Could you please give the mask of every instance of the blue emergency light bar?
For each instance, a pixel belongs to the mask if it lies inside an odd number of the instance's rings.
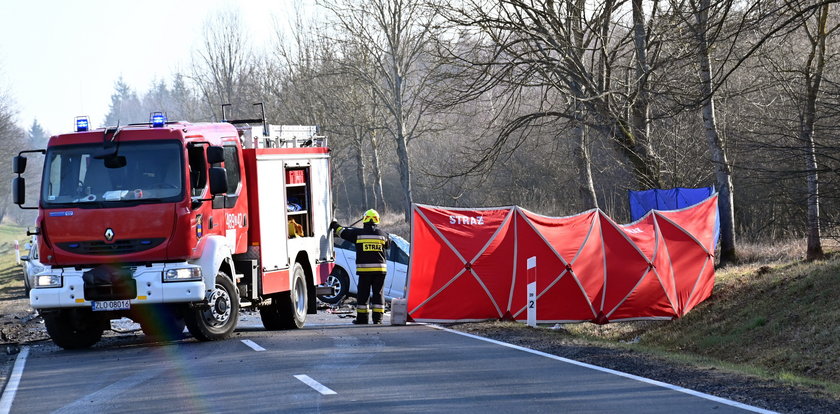
[[[79,116],[75,118],[75,132],[85,132],[89,130],[89,120],[87,116]]]
[[[166,117],[164,113],[162,112],[153,112],[150,116],[150,123],[153,125],[151,126],[157,128],[164,127],[166,122]]]

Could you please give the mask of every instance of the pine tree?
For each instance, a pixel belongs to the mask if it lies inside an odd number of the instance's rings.
[[[121,75],[115,83],[115,90],[111,97],[110,112],[106,115],[105,122],[106,126],[125,125],[129,123],[148,122],[148,114],[143,108],[137,95],[125,82]]]
[[[36,118],[33,123],[28,132],[29,145],[34,148],[41,148],[45,147],[49,138],[49,133],[45,130],[43,128]]]

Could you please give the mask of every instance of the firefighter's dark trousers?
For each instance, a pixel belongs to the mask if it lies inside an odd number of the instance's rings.
[[[385,308],[384,305],[384,296],[383,291],[386,273],[374,272],[358,272],[359,278],[357,300],[357,320],[364,320],[363,323],[367,323],[367,315],[362,316],[362,312],[366,314],[372,311],[372,319],[373,323],[381,323]],[[371,306],[367,307],[370,300]]]

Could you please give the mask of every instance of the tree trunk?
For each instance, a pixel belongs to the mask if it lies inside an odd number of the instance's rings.
[[[579,184],[579,192],[584,210],[594,208],[598,208],[597,197],[595,190],[591,167],[591,160],[586,137],[586,127],[580,118],[580,113],[577,111],[573,134],[577,139],[578,146],[574,149],[574,158],[576,163],[579,176],[578,180]]]
[[[635,54],[636,58],[635,81],[637,88],[636,97],[631,106],[629,131],[625,131],[625,139],[627,146],[634,154],[629,154],[637,172],[637,177],[644,187],[660,188],[662,185],[658,162],[649,138],[650,134],[650,121],[649,117],[650,107],[648,96],[648,79],[650,70],[647,59],[647,40],[642,0],[632,0],[632,11]]]
[[[598,208],[597,196],[595,191],[591,168],[591,160],[587,144],[586,133],[587,129],[583,117],[583,105],[577,100],[574,106],[573,136],[577,137],[577,146],[574,150],[574,157],[579,177],[579,193],[583,209]],[[573,38],[575,49],[575,54],[578,60],[586,53],[586,47],[584,41],[584,31],[582,25],[584,18],[586,4],[585,0],[569,0],[567,5],[569,9],[571,30],[574,34]],[[576,80],[573,84],[573,88],[576,92],[582,89]]]
[[[820,200],[819,191],[819,180],[817,170],[817,162],[815,152],[815,147],[813,129],[803,129],[801,134],[806,147],[806,152],[807,190],[808,194],[807,201],[807,222],[808,226],[807,235],[807,245],[806,256],[807,260],[812,260],[823,259],[825,256],[821,244],[820,214],[819,209]]]
[[[378,211],[383,212],[387,210],[388,206],[384,196],[384,193],[382,183],[382,175],[378,150],[380,145],[376,136],[376,132],[375,131],[370,134],[372,153],[372,164],[374,176],[373,191],[374,199],[374,203]]]
[[[411,208],[413,201],[413,197],[411,183],[411,178],[409,166],[409,157],[407,149],[407,142],[402,130],[403,126],[399,126],[399,134],[396,139],[397,145],[397,151],[399,163],[400,179],[404,197],[404,215],[406,222],[410,222],[411,218]]]
[[[703,99],[701,109],[706,136],[713,163],[718,193],[720,232],[720,244],[721,248],[720,259],[721,266],[737,260],[735,237],[734,212],[734,192],[731,171],[726,154],[724,144],[718,132],[716,121],[713,96],[711,63],[706,32],[708,25],[708,10],[710,6],[710,0],[700,0],[700,8],[695,14],[696,25],[695,34],[697,41],[697,54],[699,66],[699,74]]]
[[[357,145],[357,150],[356,154],[357,158],[357,173],[359,188],[359,194],[362,196],[361,201],[364,209],[370,208],[369,205],[366,175],[366,158],[363,150],[364,146],[362,128],[353,126],[354,141]]]
[[[633,128],[624,121],[620,119],[616,119],[614,123],[614,127],[612,131],[613,137],[611,141],[617,152],[624,155],[630,163],[635,178],[639,187],[643,189],[659,188],[663,187],[658,161],[652,150],[648,151],[648,145],[639,144],[638,136],[634,135]]]
[[[800,124],[800,137],[804,150],[806,165],[807,197],[807,243],[806,258],[809,260],[824,259],[824,254],[821,244],[820,215],[819,208],[820,201],[819,188],[818,166],[815,151],[814,129],[816,121],[816,103],[821,84],[825,63],[825,59],[827,31],[826,27],[829,9],[829,5],[825,4],[820,8],[818,18],[817,35],[812,43],[812,47],[805,70],[806,89],[807,93]]]
[[[395,52],[390,58],[393,59],[392,74],[393,83],[392,90],[392,99],[394,123],[394,131],[397,149],[398,161],[398,167],[400,174],[400,179],[404,197],[404,217],[406,222],[410,222],[413,199],[408,148],[408,139],[405,134],[405,114],[403,106],[404,89],[403,74],[400,68],[396,63],[397,55]]]

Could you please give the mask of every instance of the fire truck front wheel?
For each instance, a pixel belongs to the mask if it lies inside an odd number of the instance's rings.
[[[89,310],[77,309],[63,309],[57,311],[44,314],[44,320],[47,331],[53,342],[60,347],[66,349],[78,349],[89,348],[100,340],[103,332],[103,321],[95,317]]]
[[[190,333],[197,339],[203,341],[209,341],[225,339],[232,334],[237,323],[239,311],[239,305],[238,296],[231,280],[224,272],[220,271],[216,276],[215,289],[209,294],[205,303],[188,309],[185,314],[185,322]]]

